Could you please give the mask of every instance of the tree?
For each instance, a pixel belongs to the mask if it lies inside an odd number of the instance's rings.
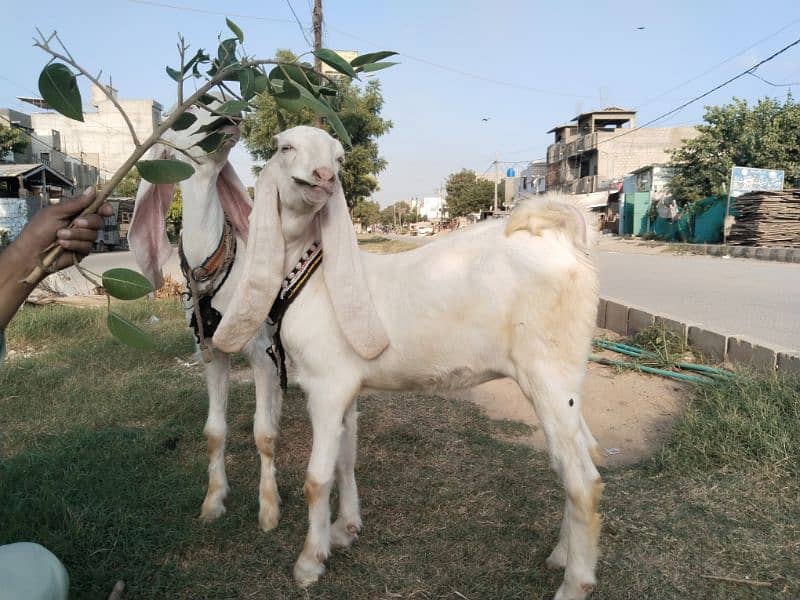
[[[19,153],[24,152],[29,142],[29,137],[16,127],[10,127],[0,124],[0,157],[10,152]]]
[[[391,227],[396,225],[401,226],[410,222],[408,218],[411,212],[409,203],[403,201],[399,201],[383,209],[380,213],[380,220],[381,224]]]
[[[129,171],[115,188],[111,195],[119,197],[135,197],[141,180],[141,177],[138,171],[134,168]]]
[[[800,186],[800,106],[789,94],[784,102],[769,98],[763,99],[750,108],[745,100],[735,98],[729,105],[706,107],[704,118],[705,124],[698,126],[701,135],[693,139],[685,141],[682,146],[672,151],[670,165],[677,170],[669,185],[669,190],[680,205],[712,195],[725,194],[729,183],[731,167],[735,165],[759,168],[781,169],[785,171],[785,184],[789,186]]]
[[[342,122],[350,135],[352,147],[347,153],[345,163],[339,175],[349,206],[353,207],[378,189],[376,175],[386,167],[387,163],[379,154],[377,139],[393,128],[393,123],[380,117],[384,101],[379,80],[370,80],[362,89],[345,76],[337,80],[337,88],[340,94],[334,102]],[[245,119],[242,126],[243,136],[253,158],[259,160],[268,160],[276,150],[273,146],[273,136],[287,128],[299,125],[311,125],[315,123],[316,115],[306,107],[292,114],[277,106],[273,96],[264,94],[258,97],[255,103],[257,109]],[[279,50],[276,54],[276,60],[293,61],[297,58],[289,50]],[[330,126],[326,123],[325,128],[332,133]]]
[[[450,175],[446,183],[448,211],[451,217],[463,216],[491,208],[493,204],[494,192],[494,182],[477,178],[475,171],[463,169],[462,171]],[[498,189],[498,203],[501,198],[501,189]]]
[[[367,200],[363,200],[354,206],[352,212],[352,217],[355,219],[359,219],[364,226],[370,226],[379,222],[380,222],[380,208],[377,202]]]

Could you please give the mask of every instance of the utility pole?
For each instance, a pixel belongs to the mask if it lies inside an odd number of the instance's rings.
[[[499,172],[499,157],[496,153],[496,158],[494,162],[495,170],[494,193],[493,214],[496,214],[498,210],[498,194]]]
[[[317,51],[322,48],[322,29],[323,17],[322,0],[314,0],[313,17],[314,45],[314,50]],[[315,56],[314,69],[317,73],[321,73],[322,69],[322,62],[319,57]],[[320,128],[322,128],[322,117],[318,116],[315,121],[315,125]]]

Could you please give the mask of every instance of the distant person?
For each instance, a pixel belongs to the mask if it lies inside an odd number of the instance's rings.
[[[76,257],[80,260],[91,252],[93,243],[103,225],[103,217],[113,215],[111,205],[103,204],[97,214],[80,217],[73,228],[68,228],[69,222],[93,201],[96,192],[91,187],[75,198],[44,208],[37,212],[15,241],[0,253],[0,364],[5,354],[4,329],[36,285],[23,283],[23,279],[36,267],[43,252],[55,243],[66,249],[50,270],[54,272],[72,265]],[[0,546],[0,600],[66,600],[68,596],[69,579],[66,569],[57,557],[41,545],[29,541]]]

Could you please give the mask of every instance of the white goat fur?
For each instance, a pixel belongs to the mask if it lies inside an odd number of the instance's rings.
[[[198,118],[191,128],[181,132],[169,131],[166,141],[193,154],[195,174],[181,183],[183,203],[182,242],[188,265],[198,267],[218,246],[226,217],[233,223],[237,234],[237,253],[230,274],[213,299],[212,306],[224,315],[242,273],[248,218],[251,205],[250,199],[228,160],[231,143],[209,157],[197,147],[190,147],[203,136],[196,129],[216,119],[208,111],[189,109]],[[254,435],[261,462],[261,476],[259,490],[259,525],[265,532],[277,526],[279,512],[279,497],[275,480],[274,451],[281,408],[282,395],[273,364],[265,352],[271,341],[271,333],[263,323],[244,350],[253,370],[256,398],[254,421]],[[230,356],[214,348],[211,362],[204,365],[209,399],[209,410],[204,432],[208,440],[209,468],[209,483],[200,518],[208,522],[225,513],[224,501],[229,491],[225,467],[226,413],[229,385]],[[131,224],[129,240],[140,267],[157,288],[162,284],[161,269],[172,251],[165,233],[164,220],[172,198],[174,185],[155,185],[143,180],[137,193],[134,217]],[[171,158],[188,160],[186,156],[163,145],[156,145],[150,153],[150,159]],[[225,132],[233,134],[232,143],[238,138],[238,129],[229,125]],[[189,308],[186,319],[192,316]]]
[[[287,312],[282,327],[282,342],[296,370],[296,380],[307,394],[314,439],[304,488],[309,505],[309,532],[293,573],[303,587],[319,579],[331,547],[352,544],[362,524],[352,468],[355,461],[355,397],[362,388],[391,390],[461,388],[502,377],[514,378],[537,412],[548,441],[552,466],[562,479],[567,497],[559,541],[547,561],[550,566],[565,568],[565,578],[555,598],[584,599],[594,587],[600,522],[597,506],[603,485],[590,455],[597,445],[581,415],[581,390],[597,307],[597,279],[589,256],[585,215],[563,200],[531,201],[516,209],[507,221],[491,221],[452,234],[421,248],[394,256],[360,253],[337,175],[343,152],[340,144],[318,128],[298,127],[277,135],[278,151],[258,178],[245,264],[238,289],[213,339],[216,347],[233,352],[248,342],[264,320],[283,277],[313,241],[321,238],[324,255],[322,273],[316,273]],[[335,470],[339,473],[340,505],[337,521],[331,526],[329,500]]]

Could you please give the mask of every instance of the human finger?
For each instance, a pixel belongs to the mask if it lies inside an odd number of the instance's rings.
[[[91,186],[87,188],[79,195],[55,205],[57,214],[62,218],[69,218],[79,213],[90,205],[94,199],[95,195],[95,190]]]
[[[69,250],[79,254],[86,255],[90,254],[92,250],[92,245],[94,240],[94,236],[90,241],[71,239],[59,239],[58,244],[66,250]]]
[[[66,228],[58,230],[57,234],[58,240],[91,241],[94,241],[97,236],[97,229],[83,228]]]

